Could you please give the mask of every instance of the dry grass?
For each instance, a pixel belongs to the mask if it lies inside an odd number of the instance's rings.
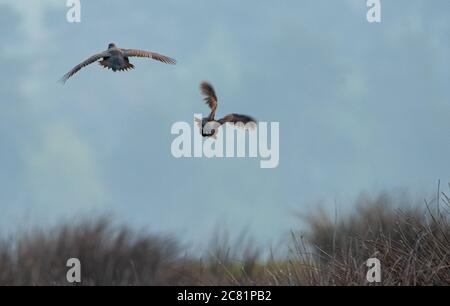
[[[357,202],[355,213],[342,218],[331,217],[320,211],[306,217],[309,229],[304,235],[293,231],[288,254],[282,259],[271,258],[262,261],[260,250],[244,235],[234,244],[224,235],[215,236],[210,250],[206,256],[199,258],[185,255],[186,251],[174,239],[138,233],[125,227],[118,227],[106,218],[98,220],[59,226],[47,231],[36,231],[18,234],[14,239],[3,239],[0,243],[0,285],[66,285],[66,259],[73,257],[79,258],[82,264],[82,285],[366,285],[366,259],[377,257],[382,263],[382,285],[450,285],[450,227],[449,223],[450,199],[442,192],[439,204],[407,205],[401,200],[385,195],[374,198],[360,198]]]
[[[429,204],[425,203],[425,208],[420,210],[417,206],[409,207],[397,207],[391,198],[386,195],[382,195],[375,199],[362,199],[355,213],[337,222],[332,220],[322,213],[309,217],[310,230],[306,238],[308,246],[303,242],[297,240],[295,252],[299,261],[310,263],[304,269],[308,273],[295,273],[299,277],[287,282],[291,284],[326,285],[367,285],[366,278],[367,268],[365,262],[370,258],[376,258],[380,260],[382,265],[382,285],[450,285],[450,228],[448,214],[450,206],[449,198],[442,194],[443,199],[440,211],[432,210]],[[305,250],[311,250],[312,255],[305,255]],[[295,263],[291,268],[295,271]]]
[[[106,218],[94,221],[87,221],[71,225],[63,225],[48,231],[35,231],[21,234],[15,239],[2,242],[0,249],[0,285],[50,285],[67,284],[66,277],[66,260],[73,257],[80,259],[82,265],[83,285],[133,285],[137,284],[156,285],[178,284],[182,280],[174,269],[179,259],[180,249],[175,241],[169,238],[156,237],[149,235],[140,235],[127,228],[116,227],[109,219]]]

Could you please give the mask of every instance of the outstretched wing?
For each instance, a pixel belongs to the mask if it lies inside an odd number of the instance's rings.
[[[210,83],[203,81],[200,85],[200,89],[201,93],[204,97],[204,100],[209,107],[211,108],[211,112],[208,120],[214,120],[217,108],[218,103],[217,98],[215,91],[213,87]]]
[[[213,87],[210,83],[206,82],[202,82],[200,86],[200,90],[202,95],[204,96],[204,100],[209,107],[213,110],[215,110],[217,107],[217,97],[215,91]]]
[[[73,69],[63,76],[60,80],[63,84],[71,77],[80,70],[84,67],[89,65],[104,57],[108,57],[110,52],[106,51],[105,52],[99,53],[92,56],[83,62],[74,67]]]
[[[142,50],[134,49],[121,49],[124,57],[140,57],[149,58],[168,64],[172,64],[172,65],[176,64],[176,60],[173,59],[157,53]]]
[[[234,124],[238,124],[240,123],[244,126],[252,128],[256,126],[257,122],[254,118],[251,117],[246,115],[234,114],[230,114],[219,120],[217,121],[221,124],[224,124],[229,122]]]

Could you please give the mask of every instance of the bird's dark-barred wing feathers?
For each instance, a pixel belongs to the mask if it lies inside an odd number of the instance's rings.
[[[202,95],[204,96],[204,100],[207,105],[213,110],[215,110],[217,107],[217,97],[215,91],[213,87],[210,83],[206,82],[202,82],[200,86],[200,90]]]
[[[217,121],[221,124],[230,123],[236,124],[241,123],[247,127],[252,127],[252,128],[256,126],[257,122],[254,118],[251,117],[246,115],[236,114],[230,114],[219,120]]]
[[[133,49],[122,49],[123,55],[125,57],[138,57],[149,58],[168,64],[172,64],[172,65],[176,64],[176,60],[173,59],[169,57],[156,53],[143,50]]]
[[[109,55],[108,50],[104,52],[100,53],[94,55],[90,57],[86,60],[76,66],[66,74],[59,80],[63,83],[64,83],[71,77],[76,73],[82,69],[82,68],[91,64],[102,58],[110,56]]]

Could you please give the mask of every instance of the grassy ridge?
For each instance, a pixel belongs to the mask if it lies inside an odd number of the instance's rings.
[[[66,285],[66,259],[73,257],[79,258],[82,264],[82,285],[366,285],[366,260],[374,256],[382,262],[382,285],[450,285],[450,227],[449,222],[450,200],[445,194],[440,194],[440,205],[433,205],[434,209],[428,204],[408,206],[385,194],[373,199],[360,198],[356,204],[357,209],[351,214],[339,219],[328,216],[319,210],[304,218],[309,226],[304,234],[295,232],[291,234],[288,254],[282,259],[271,258],[262,260],[258,248],[244,240],[233,248],[228,242],[217,239],[207,256],[200,258],[188,256],[176,239],[139,233],[128,228],[117,226],[107,218],[59,226],[45,231],[36,231],[18,234],[12,239],[3,239],[0,244],[0,285]]]

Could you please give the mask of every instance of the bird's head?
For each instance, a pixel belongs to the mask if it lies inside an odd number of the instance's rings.
[[[202,135],[206,137],[213,136],[218,132],[218,128],[220,127],[220,123],[216,121],[208,121],[208,118],[203,118],[202,123]]]
[[[108,45],[108,49],[114,48],[117,46],[113,43],[111,43]]]

